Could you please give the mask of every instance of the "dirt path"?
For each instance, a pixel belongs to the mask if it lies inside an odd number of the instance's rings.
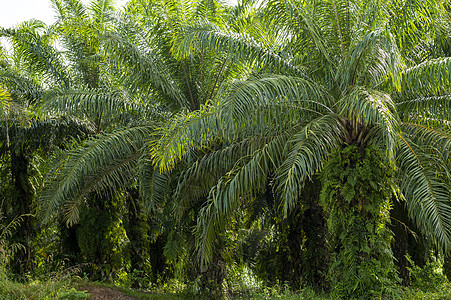
[[[94,300],[135,300],[138,299],[127,295],[125,295],[120,291],[112,288],[95,286],[84,286],[80,289],[82,290],[86,290],[89,294],[90,292],[91,296],[89,299]]]

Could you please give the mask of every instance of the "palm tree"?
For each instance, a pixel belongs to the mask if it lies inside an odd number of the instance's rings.
[[[195,110],[217,92],[219,84],[227,79],[230,71],[225,64],[225,58],[219,59],[207,52],[197,53],[189,58],[180,58],[171,51],[174,36],[186,19],[206,17],[214,19],[216,15],[208,13],[212,7],[205,7],[203,0],[198,3],[153,1],[131,1],[125,9],[125,13],[118,15],[109,29],[91,37],[96,43],[95,51],[70,50],[76,53],[95,53],[83,59],[93,58],[97,68],[101,68],[108,81],[95,84],[85,83],[89,89],[83,87],[51,93],[45,107],[54,113],[66,113],[90,120],[102,120],[94,123],[98,134],[66,151],[55,160],[55,172],[50,172],[40,198],[40,210],[45,221],[49,221],[62,213],[70,226],[79,222],[80,208],[87,205],[90,194],[95,193],[108,197],[122,190],[135,197],[127,197],[130,209],[129,222],[144,227],[141,220],[136,219],[143,207],[141,200],[146,199],[156,207],[168,194],[166,189],[172,178],[154,171],[145,143],[156,138],[154,130],[173,113],[185,110]],[[54,1],[62,15],[59,31],[70,41],[63,44],[72,49],[83,48],[84,35],[97,34],[96,25],[91,23],[82,6],[71,7],[68,1]],[[78,10],[83,17],[73,17]],[[82,70],[73,62],[73,69]],[[88,74],[79,78],[94,78]],[[221,8],[216,2],[212,8]],[[167,221],[168,227],[176,227]],[[130,229],[129,238],[134,235]],[[141,190],[138,198],[137,187]],[[206,75],[214,71],[214,76]],[[136,249],[144,248],[137,244]]]
[[[54,116],[43,116],[39,114],[39,106],[45,92],[44,86],[56,82],[64,83],[65,74],[58,69],[57,55],[48,44],[49,36],[45,34],[45,26],[40,21],[25,22],[14,29],[1,29],[2,37],[7,37],[13,46],[11,54],[7,53],[0,69],[0,82],[2,86],[2,113],[0,121],[0,135],[3,141],[0,146],[0,156],[2,163],[2,180],[4,184],[2,188],[2,209],[10,220],[22,216],[20,225],[15,228],[14,237],[15,241],[23,245],[23,251],[16,252],[12,268],[16,274],[23,274],[33,268],[34,251],[32,245],[36,232],[33,204],[36,189],[39,187],[40,177],[37,166],[41,165],[39,157],[48,153],[55,147],[61,146],[66,138],[73,137],[83,137],[92,130],[85,122],[71,118],[58,118]],[[29,58],[47,57],[48,64],[36,63],[30,63]]]
[[[2,30],[2,35],[10,39],[15,52],[20,54],[19,60],[28,76],[32,77],[29,83],[6,74],[2,79],[15,89],[24,94],[40,114],[37,120],[42,123],[48,120],[75,120],[89,128],[90,134],[111,131],[119,124],[125,124],[130,125],[138,114],[155,114],[153,108],[149,108],[134,99],[130,100],[126,93],[115,87],[105,69],[105,65],[99,62],[101,36],[108,28],[111,23],[111,15],[113,11],[110,1],[95,1],[87,8],[78,1],[54,1],[53,3],[61,22],[50,27],[38,21],[29,22],[15,29]],[[132,148],[133,155],[121,153],[116,160],[135,160],[137,150]],[[55,45],[55,41],[59,38],[59,47],[63,47],[67,51],[60,51]],[[37,200],[36,206],[39,212],[45,205]],[[30,89],[36,81],[41,84],[37,89]],[[135,131],[148,130],[146,126],[142,126]],[[11,67],[7,66],[4,73],[12,72]],[[42,138],[48,137],[52,131],[48,131]],[[35,140],[26,135],[25,141]],[[87,136],[78,134],[79,139]],[[72,244],[78,241],[71,239]],[[72,135],[67,135],[62,138],[67,138]],[[20,141],[16,136],[14,141]],[[38,147],[45,149],[42,145]]]
[[[308,179],[319,173],[322,178],[321,202],[329,216],[329,228],[335,241],[337,262],[330,269],[333,290],[350,297],[366,297],[373,293],[390,293],[389,289],[398,279],[393,270],[389,244],[391,237],[386,227],[391,198],[405,199],[410,216],[422,232],[438,247],[446,252],[450,248],[449,159],[447,150],[450,144],[448,124],[449,74],[449,58],[415,61],[408,48],[431,35],[432,18],[439,5],[431,1],[427,6],[416,1],[400,14],[401,3],[393,1],[370,3],[359,1],[305,1],[271,0],[261,8],[269,18],[266,25],[278,30],[277,43],[267,44],[257,41],[245,33],[235,34],[206,21],[186,28],[177,44],[180,53],[189,53],[194,49],[207,49],[225,54],[231,59],[238,61],[245,59],[251,71],[248,76],[223,87],[210,104],[198,112],[176,118],[165,130],[153,153],[154,159],[161,171],[169,171],[195,149],[204,153],[195,165],[187,170],[181,183],[208,180],[202,187],[209,195],[198,218],[199,253],[205,264],[212,259],[215,238],[241,204],[251,200],[264,191],[268,179],[280,201],[280,208],[286,215],[299,199],[299,194]],[[407,34],[407,23],[424,23]]]

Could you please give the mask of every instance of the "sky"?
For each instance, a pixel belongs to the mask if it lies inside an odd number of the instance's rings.
[[[54,15],[50,0],[0,0],[1,13],[0,16],[0,27],[7,28],[12,27],[17,24],[34,18],[43,21],[48,25],[54,23]],[[115,0],[116,7],[122,7],[128,0]],[[81,0],[86,4],[90,2],[90,0]],[[227,0],[231,3],[236,3],[236,0]]]
[[[47,24],[50,24],[54,22],[54,15],[50,0],[0,0],[1,13],[0,16],[0,27],[8,28],[13,26],[17,24],[34,18],[43,21]],[[128,1],[125,0],[116,0],[116,6],[120,7]],[[87,3],[91,2],[88,0],[82,0],[82,2]]]

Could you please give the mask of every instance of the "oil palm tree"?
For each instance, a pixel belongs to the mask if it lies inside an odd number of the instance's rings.
[[[175,112],[194,110],[216,93],[220,82],[227,78],[230,69],[225,66],[225,57],[219,58],[205,51],[184,59],[175,56],[171,50],[171,44],[180,27],[188,19],[206,17],[216,19],[215,14],[209,15],[209,9],[202,0],[197,3],[179,1],[171,2],[157,1],[130,1],[123,14],[117,15],[109,30],[91,38],[98,41],[94,62],[109,81],[96,84],[104,89],[91,86],[88,90],[81,86],[78,90],[65,90],[47,94],[50,100],[46,104],[47,109],[56,113],[74,114],[89,120],[102,116],[102,122],[95,122],[98,134],[67,150],[55,160],[54,172],[50,172],[40,198],[40,210],[46,222],[63,213],[69,226],[78,222],[80,208],[89,203],[88,197],[92,192],[109,197],[124,189],[136,196],[136,185],[140,188],[140,196],[129,207],[142,208],[141,198],[148,199],[154,208],[168,195],[167,188],[171,177],[154,171],[145,146],[146,141],[155,139],[155,128]],[[76,26],[77,19],[69,15],[61,18],[60,32],[75,41],[65,44],[79,46],[78,39],[92,31],[85,28],[89,20],[83,17],[83,24]],[[64,1],[53,1],[61,7],[60,11],[74,10]],[[107,86],[108,82],[115,85],[112,92]],[[102,108],[102,113],[92,114],[98,110]],[[212,7],[221,8],[216,2]],[[83,79],[93,76],[78,76]],[[214,72],[214,76],[209,76],[209,72]]]
[[[83,121],[66,117],[44,116],[39,113],[39,109],[45,90],[44,86],[58,83],[65,86],[66,82],[66,75],[60,67],[57,54],[49,44],[49,36],[45,32],[45,25],[38,21],[31,21],[20,24],[17,28],[0,30],[2,37],[8,38],[12,46],[11,53],[6,53],[0,71],[0,82],[2,86],[2,112],[0,124],[0,134],[2,141],[0,148],[0,156],[2,163],[2,209],[6,216],[11,219],[22,215],[20,225],[15,228],[14,237],[15,241],[23,245],[23,251],[16,252],[14,258],[11,262],[13,271],[21,275],[32,269],[34,256],[32,244],[36,234],[34,212],[32,204],[40,181],[40,176],[37,166],[40,165],[39,157],[48,153],[55,147],[61,146],[68,137],[81,137],[92,131],[91,127]],[[39,58],[47,58],[47,64],[42,63]],[[37,63],[31,63],[32,58]]]
[[[450,86],[449,58],[415,61],[409,48],[432,35],[432,19],[441,6],[436,3],[413,2],[400,14],[404,3],[388,1],[373,3],[358,1],[306,1],[270,0],[261,8],[269,18],[266,23],[279,33],[277,42],[268,45],[244,33],[236,34],[205,21],[186,28],[176,46],[180,53],[189,53],[195,49],[208,49],[223,53],[235,61],[245,60],[251,71],[248,76],[223,87],[212,102],[197,112],[176,118],[164,131],[163,136],[154,148],[153,157],[160,170],[168,172],[195,149],[204,155],[185,174],[180,186],[188,190],[189,184],[199,183],[203,193],[209,195],[199,215],[197,229],[199,254],[205,264],[213,257],[215,238],[238,208],[264,191],[268,179],[280,201],[280,209],[285,215],[294,206],[307,180],[316,174],[322,175],[322,204],[329,215],[329,226],[338,251],[335,264],[329,268],[334,291],[342,291],[345,297],[365,297],[372,293],[391,293],[387,289],[398,281],[396,274],[391,273],[390,234],[385,228],[388,221],[390,201],[395,195],[400,199],[405,199],[409,214],[423,233],[441,249],[448,252],[450,245],[449,159],[447,150],[450,144],[448,107]],[[419,23],[423,26],[408,26]]]
[[[104,65],[99,62],[101,36],[111,24],[112,6],[109,1],[93,1],[88,8],[78,1],[54,1],[53,3],[60,19],[59,24],[48,27],[40,21],[27,22],[17,28],[2,30],[2,35],[10,39],[13,48],[26,74],[23,80],[13,72],[12,67],[6,66],[2,81],[33,105],[36,124],[59,123],[54,120],[78,120],[79,124],[84,124],[90,134],[113,131],[119,126],[131,125],[127,132],[148,130],[147,126],[136,127],[138,115],[153,113],[158,109],[148,108],[135,98],[130,97],[111,82]],[[123,165],[125,160],[135,160],[138,146],[127,153],[117,154],[115,164],[119,159]],[[25,142],[37,139],[48,143],[52,132],[48,130],[45,134],[32,136],[26,135],[23,140]],[[39,212],[46,206],[40,201],[35,201]],[[58,40],[65,51],[60,51],[54,44]],[[14,139],[17,145],[21,139],[16,135]],[[78,138],[86,139],[86,135],[78,134]],[[66,139],[74,135],[67,131]],[[37,133],[37,131],[25,130],[24,132]],[[66,148],[70,145],[62,146],[59,142],[60,147]],[[25,207],[29,207],[29,198]],[[135,138],[140,135],[135,133]],[[27,192],[33,191],[26,188]],[[42,150],[45,146],[39,146]],[[29,76],[31,80],[26,81]]]

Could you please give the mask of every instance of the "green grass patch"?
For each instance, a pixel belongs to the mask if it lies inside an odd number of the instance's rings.
[[[51,279],[44,281],[35,280],[28,283],[19,283],[10,280],[3,275],[0,278],[0,299],[5,300],[18,300],[22,299],[31,300],[45,300],[64,299],[68,300],[85,299],[89,298],[91,294],[75,289],[72,285],[71,280],[63,279]]]

